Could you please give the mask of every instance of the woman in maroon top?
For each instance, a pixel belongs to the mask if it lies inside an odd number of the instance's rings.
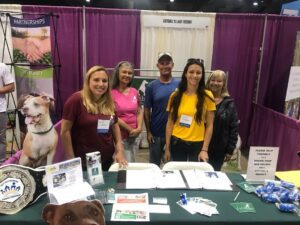
[[[116,115],[113,101],[111,96],[110,89],[109,75],[103,66],[94,66],[86,74],[82,90],[71,95],[64,105],[63,114],[61,133],[62,142],[64,147],[65,154],[68,159],[76,157],[81,157],[84,166],[85,164],[85,154],[89,152],[100,151],[101,153],[102,169],[106,171],[114,161],[118,162],[121,166],[126,166],[127,162],[124,155],[121,139],[120,129],[118,123],[118,119]]]

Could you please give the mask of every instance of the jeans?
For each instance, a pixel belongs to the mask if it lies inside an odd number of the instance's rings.
[[[127,161],[130,162],[135,162],[135,157],[139,149],[140,138],[139,136],[137,137],[130,137],[126,139],[123,139],[122,142],[125,156]]]
[[[163,157],[165,145],[165,137],[153,137],[154,141],[154,143],[150,143],[149,145],[150,155],[150,163],[153,163],[159,166],[160,166],[161,161]]]
[[[8,120],[8,118],[6,112],[0,112],[0,163],[5,161],[6,157],[6,128]]]
[[[178,138],[172,136],[171,139],[171,143],[170,147],[171,157],[173,161],[193,161],[197,162],[198,160],[198,156],[201,150],[203,144],[202,140],[201,142],[187,142]]]

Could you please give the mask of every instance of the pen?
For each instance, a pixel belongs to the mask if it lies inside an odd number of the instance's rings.
[[[235,197],[234,200],[235,201],[236,201],[240,193],[241,192],[238,192]]]
[[[180,198],[183,205],[187,205],[186,193],[180,193]]]

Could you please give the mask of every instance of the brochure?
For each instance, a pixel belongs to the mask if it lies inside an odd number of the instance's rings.
[[[149,210],[149,208],[148,193],[143,193],[141,194],[116,194],[115,197],[115,203],[113,206],[112,210],[111,221],[150,221]]]
[[[87,196],[94,195],[95,193],[92,188],[89,184],[83,181],[83,174],[81,164],[81,158],[75,158],[70,160],[65,161],[55,164],[46,166],[46,176],[48,192],[50,203],[59,204],[63,204],[72,201],[82,199],[86,199]],[[80,192],[77,191],[80,190]]]

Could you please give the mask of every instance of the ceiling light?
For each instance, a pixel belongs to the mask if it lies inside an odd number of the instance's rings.
[[[170,0],[170,2],[174,2],[174,0]]]
[[[86,2],[90,2],[90,0],[85,0]]]
[[[253,6],[258,6],[258,2],[253,2]]]

